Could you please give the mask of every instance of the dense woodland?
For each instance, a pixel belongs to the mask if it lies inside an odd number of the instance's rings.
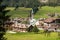
[[[46,3],[41,3],[40,0],[3,0],[2,4],[6,4],[8,6],[12,6],[12,7],[16,6],[25,7],[31,7],[38,6],[36,7],[41,6],[46,6],[44,5],[53,6],[60,6],[60,0],[48,0],[48,2]]]

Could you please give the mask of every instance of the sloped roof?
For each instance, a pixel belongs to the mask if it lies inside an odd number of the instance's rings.
[[[53,21],[57,19],[55,18],[54,18],[50,17],[52,18],[48,18],[44,20],[44,22],[49,23],[53,22]]]

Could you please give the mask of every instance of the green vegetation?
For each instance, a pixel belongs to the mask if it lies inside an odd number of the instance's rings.
[[[6,27],[5,29],[6,25],[6,22],[9,18],[11,16],[5,14],[8,12],[9,12],[9,10],[5,10],[5,9],[7,6],[6,5],[2,5],[1,2],[4,0],[0,0],[0,40],[5,40],[5,37],[4,36],[6,32]]]
[[[6,4],[8,6],[15,7],[17,5],[20,7],[30,7],[39,6],[40,2],[37,0],[3,0],[2,4]]]
[[[32,31],[35,33],[38,33],[39,31],[39,30],[35,25]]]
[[[7,39],[8,40],[60,40],[59,38],[60,38],[58,35],[58,33],[54,32],[49,35],[51,36],[48,35],[47,37],[44,33],[40,34],[28,33],[20,33],[12,34],[6,33],[6,35],[5,35]]]
[[[16,10],[13,9],[15,8],[10,7],[12,8],[8,7],[10,8],[6,8],[6,10],[10,9],[11,10],[8,15],[12,15],[12,18],[19,17],[27,17],[29,13],[30,12],[28,11],[32,9],[28,8],[21,7]]]
[[[45,2],[44,3],[39,0],[3,0],[2,4],[6,4],[8,6],[15,7],[17,5],[20,7],[28,7],[41,6],[47,6],[45,5],[50,6],[56,7],[54,6],[60,6],[60,0],[49,0]],[[44,1],[45,1],[46,0],[44,0]]]
[[[29,32],[33,32],[33,28],[35,28],[31,25],[28,29],[27,27],[27,31]]]
[[[48,17],[47,14],[50,13],[56,13],[54,12],[59,13],[60,13],[60,6],[55,7],[51,7],[45,6],[41,8],[39,6],[39,10],[36,14],[35,16],[34,14],[34,18],[42,18],[40,17],[44,18],[47,18]],[[28,16],[30,12],[31,8],[28,8],[20,7],[16,10],[14,10],[14,7],[10,7],[6,8],[6,10],[9,9],[12,11],[8,12],[9,14],[7,15],[12,15],[11,18],[19,17],[23,17],[24,18],[28,17]]]

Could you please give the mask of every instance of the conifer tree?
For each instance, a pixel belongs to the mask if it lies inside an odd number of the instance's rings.
[[[0,36],[0,40],[5,40],[4,36],[6,32],[6,30],[5,26],[6,22],[9,18],[9,16],[5,14],[7,14],[8,11],[9,13],[9,10],[5,10],[6,6],[5,4],[1,4],[2,1],[3,3],[3,0],[0,0]]]

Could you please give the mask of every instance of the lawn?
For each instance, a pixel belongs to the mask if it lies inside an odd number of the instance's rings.
[[[47,18],[48,17],[47,14],[50,13],[56,13],[54,12],[59,13],[60,13],[60,6],[54,7],[43,6],[41,9],[39,6],[39,10],[36,14],[35,16],[34,14],[34,18],[42,18],[40,17],[44,18]],[[23,17],[24,18],[28,17],[28,16],[30,12],[31,8],[28,8],[20,7],[16,10],[14,10],[14,7],[7,7],[6,10],[8,9],[12,11],[8,12],[8,15],[11,15],[11,18],[19,17]]]
[[[60,36],[59,38],[58,33],[54,32],[53,31],[50,35],[48,34],[47,36],[43,33],[36,34],[32,33],[20,33],[12,34],[6,33],[5,38],[6,36],[7,40],[60,40]]]

